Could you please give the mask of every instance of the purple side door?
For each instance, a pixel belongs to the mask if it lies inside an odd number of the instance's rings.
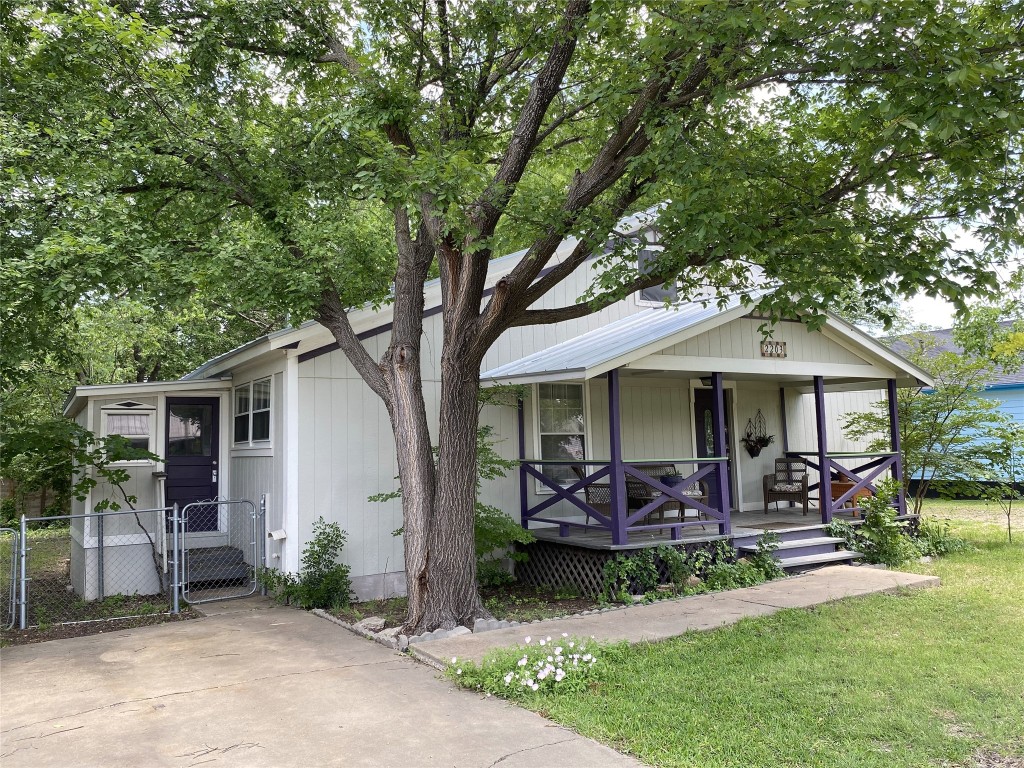
[[[213,499],[218,496],[219,480],[218,462],[219,452],[219,400],[215,398],[168,398],[166,431],[165,462],[167,476],[165,485],[167,506],[177,503],[182,508],[192,502]],[[207,509],[190,510],[187,520],[186,532],[218,531],[218,507],[212,506]]]

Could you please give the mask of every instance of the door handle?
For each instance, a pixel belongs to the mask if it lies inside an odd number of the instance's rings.
[[[213,469],[212,472],[212,478],[211,482],[216,483],[218,477],[218,473],[217,469]]]

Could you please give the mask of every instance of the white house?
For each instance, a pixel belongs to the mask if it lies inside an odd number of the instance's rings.
[[[693,534],[733,535],[733,522],[765,507],[763,479],[787,453],[804,456],[811,467],[811,496],[818,481],[817,466],[846,467],[863,492],[882,471],[899,471],[891,454],[879,457],[854,456],[865,448],[841,435],[840,415],[865,402],[861,394],[929,383],[928,375],[871,338],[834,316],[815,332],[796,320],[775,325],[768,344],[761,330],[764,321],[737,302],[724,306],[683,303],[666,309],[663,292],[653,291],[629,297],[588,317],[552,325],[509,329],[483,361],[483,382],[528,384],[530,393],[519,409],[488,407],[481,418],[493,426],[501,454],[524,460],[521,473],[486,485],[487,500],[551,539],[617,549],[658,536],[669,541]],[[215,497],[256,500],[266,494],[267,565],[295,572],[315,518],[337,521],[349,536],[344,555],[361,599],[404,591],[400,502],[369,502],[367,497],[394,488],[397,473],[394,443],[387,412],[321,325],[308,323],[267,335],[208,362],[179,381],[75,388],[64,413],[98,434],[120,433],[163,457],[160,462],[128,465],[139,507],[157,508]],[[428,412],[436,422],[442,333],[439,284],[427,284],[423,376]],[[378,358],[390,342],[391,308],[353,311],[350,320],[370,355]],[[592,259],[537,305],[564,306],[584,293],[598,268]],[[641,469],[670,464],[710,492],[703,500],[674,490]],[[231,544],[215,514],[190,522],[186,536],[195,547]],[[815,513],[827,518],[857,496],[829,493],[830,473],[826,473]],[[749,425],[775,439],[754,458],[740,445]],[[491,261],[488,286],[512,269],[522,253]],[[639,509],[627,490],[640,479],[656,492]],[[651,523],[649,513],[673,505],[684,508],[676,522]],[[606,505],[589,504],[586,486],[608,486],[614,498]],[[89,557],[88,524],[75,529],[78,558]],[[72,511],[84,513],[112,489],[99,486]],[[620,227],[644,237],[644,221],[634,217]],[[121,546],[145,546],[126,534]],[[576,243],[569,239],[558,252],[567,255]]]

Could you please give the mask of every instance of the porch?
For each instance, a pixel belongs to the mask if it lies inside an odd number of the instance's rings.
[[[817,331],[797,322],[782,322],[770,328],[774,339],[765,342],[764,321],[737,302],[713,312],[699,303],[674,309],[648,309],[482,374],[483,382],[531,385],[518,410],[519,509],[521,524],[543,540],[611,551],[669,543],[687,543],[766,530],[770,525],[819,528],[836,518],[858,519],[860,500],[876,492],[878,482],[887,476],[902,480],[896,395],[898,388],[926,385],[929,375],[864,334],[832,317]],[[888,400],[888,451],[867,452],[868,442],[848,439],[841,429],[843,414],[872,407],[879,400]],[[775,503],[765,516],[765,502],[786,494],[762,492],[762,487],[786,459],[797,461],[801,474],[800,509]],[[759,425],[763,451],[741,451],[755,421]],[[901,495],[894,505],[902,515],[906,504]]]

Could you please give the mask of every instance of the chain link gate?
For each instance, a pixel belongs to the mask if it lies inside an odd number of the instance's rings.
[[[193,604],[253,595],[257,590],[256,572],[263,562],[263,536],[264,498],[258,509],[252,501],[217,499],[185,506],[139,510],[107,510],[85,514],[21,518],[19,530],[0,528],[0,630],[24,629],[179,613],[180,600]]]
[[[216,499],[191,503],[182,508],[172,523],[175,527],[175,550],[181,552],[180,569],[181,598],[187,603],[194,604],[253,595],[258,589],[256,571],[262,564],[262,515],[254,503],[248,500],[227,500]]]

